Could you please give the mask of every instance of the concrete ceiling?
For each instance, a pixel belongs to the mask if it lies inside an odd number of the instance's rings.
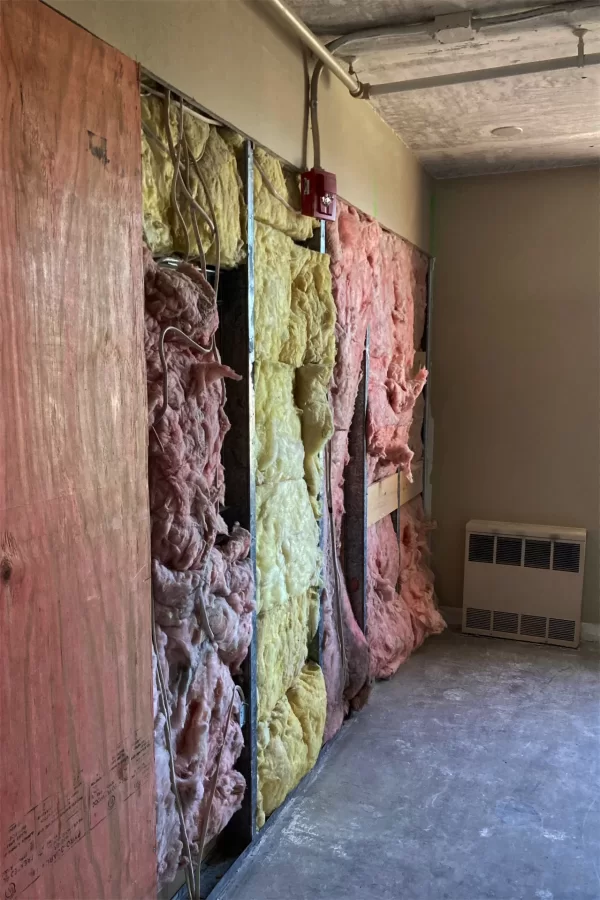
[[[373,97],[372,102],[381,115],[417,154],[428,171],[436,177],[445,177],[597,163],[600,159],[600,65],[583,69],[574,69]],[[430,35],[380,39],[346,49],[346,56],[355,56],[354,67],[361,81],[373,84],[577,55],[577,41],[573,28],[586,28],[585,52],[600,53],[600,0],[597,5],[578,12],[560,12],[516,24],[483,29],[467,42],[443,44]],[[466,0],[286,0],[289,4],[316,33],[330,37],[373,26],[410,24],[440,15],[469,9],[478,16],[498,15],[542,5],[564,6],[556,0],[523,1],[516,4],[507,0],[480,0],[475,7]],[[518,126],[523,132],[509,138],[493,136],[492,129],[505,126]]]

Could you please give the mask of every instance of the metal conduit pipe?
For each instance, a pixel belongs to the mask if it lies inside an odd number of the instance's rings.
[[[291,28],[301,41],[320,60],[319,75],[324,65],[348,88],[352,96],[359,98],[369,97],[369,88],[347,72],[334,56],[335,50],[352,43],[358,43],[382,37],[403,37],[408,35],[434,33],[435,22],[432,18],[408,25],[376,27],[344,35],[325,46],[295,13],[287,7],[283,0],[263,0],[281,20]],[[478,31],[484,28],[515,23],[541,17],[563,13],[570,14],[581,10],[598,7],[598,0],[568,0],[564,3],[539,7],[499,16],[473,17],[472,22],[473,28]]]
[[[548,5],[512,13],[486,17],[473,17],[472,22],[474,30],[495,26],[517,23],[537,18],[564,13],[569,14],[586,9],[598,8],[598,0],[568,0],[568,2],[555,5]]]
[[[370,86],[359,81],[336,60],[334,54],[343,47],[383,37],[403,37],[418,34],[433,34],[435,25],[433,18],[406,25],[374,27],[343,35],[324,46],[313,33],[295,13],[287,7],[283,0],[262,0],[287,24],[318,59],[313,71],[310,90],[311,124],[313,139],[314,167],[320,168],[320,136],[318,120],[318,90],[322,69],[326,66],[348,89],[354,98],[367,98],[373,95],[417,89],[417,82],[429,82],[418,87],[435,86],[435,78]],[[598,0],[567,0],[566,3],[545,6],[498,16],[476,17],[472,19],[472,27],[478,31],[484,28],[515,23],[560,13],[572,13],[580,10],[597,7]],[[463,73],[465,81],[483,80],[507,75],[488,74],[496,70],[484,70],[479,72]],[[586,58],[587,64],[594,64],[595,54]],[[507,74],[525,74],[530,71],[518,72],[505,70]],[[558,65],[553,68],[568,68],[572,65]],[[534,71],[548,71],[551,69],[535,69]],[[443,83],[463,83],[459,81],[448,82]],[[413,84],[412,88],[402,86]],[[438,76],[443,79],[451,76]]]
[[[318,92],[320,79],[324,66],[323,61],[317,60],[311,77],[310,90],[310,111],[313,148],[313,166],[318,169],[321,167],[320,134],[318,116]],[[332,54],[342,47],[348,44],[375,37],[387,35],[389,29],[385,28],[372,28],[342,36],[328,43],[327,50]],[[369,84],[364,84],[362,97],[368,96],[371,88]],[[420,25],[410,26],[412,33],[421,33],[423,30]]]
[[[488,80],[540,73],[573,68],[582,68],[592,65],[600,64],[600,53],[585,56],[582,63],[579,57],[569,57],[537,61],[509,66],[467,71],[404,81],[379,84],[370,86],[368,96],[378,96],[431,88],[477,82]]]
[[[268,5],[277,15],[283,21],[291,28],[301,41],[348,89],[352,96],[359,98],[365,95],[363,91],[364,87],[361,82],[351,76],[296,14],[286,6],[282,0],[263,0],[263,4]]]
[[[473,30],[477,32],[488,28],[518,23],[559,14],[571,14],[588,9],[598,9],[598,0],[568,0],[564,3],[536,7],[512,13],[492,16],[472,16],[471,23]],[[333,54],[337,49],[338,41],[343,41],[344,45],[367,42],[378,38],[395,37],[401,38],[415,34],[435,35],[436,23],[434,17],[411,24],[399,25],[378,26],[347,33],[327,44],[325,48]],[[368,48],[371,52],[378,48]]]
[[[332,55],[343,47],[351,44],[388,36],[428,34],[433,20],[393,28],[392,31],[389,26],[374,27],[340,36],[327,44],[326,48]],[[320,78],[324,65],[321,60],[318,60],[313,70],[310,87],[310,103],[311,125],[313,140],[313,164],[315,168],[320,168],[320,135],[318,117],[318,94]],[[363,84],[361,97],[366,98],[370,97],[371,85]]]
[[[435,19],[429,19],[408,25],[373,27],[345,34],[330,42],[325,47],[332,56],[342,48],[384,37],[403,37],[418,34],[433,34]],[[516,23],[559,13],[570,13],[591,8],[597,8],[599,0],[569,0],[561,5],[538,7],[518,12],[498,16],[476,17],[472,19],[473,28],[478,31],[483,28]],[[315,167],[320,168],[320,135],[318,119],[318,94],[320,78],[323,68],[323,62],[318,60],[313,71],[310,88],[311,127],[313,136],[313,154]],[[390,92],[401,92],[405,90],[414,90],[424,87],[436,87],[437,77],[432,78],[392,83],[394,90],[389,91],[384,90],[390,85],[363,85],[362,99]],[[509,77],[513,74],[528,74],[530,70],[519,72],[508,71],[507,66],[505,75],[490,74],[494,69],[462,73],[465,77],[464,82],[490,79],[497,77]],[[550,71],[555,68],[567,68],[581,63],[577,60],[568,59],[569,65],[560,65],[561,60],[547,61],[560,64],[547,69],[536,69],[531,71]],[[438,84],[453,84],[462,83],[460,73],[452,76],[438,76],[442,80]],[[585,57],[585,64],[595,64],[595,54]],[[480,78],[470,77],[478,74]],[[451,82],[444,79],[454,78]]]

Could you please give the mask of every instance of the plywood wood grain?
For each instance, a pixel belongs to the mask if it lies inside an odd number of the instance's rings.
[[[412,470],[413,481],[409,482],[405,475],[401,473],[400,486],[400,505],[402,506],[423,492],[423,460],[413,464],[411,468]]]
[[[138,73],[135,64],[37,1],[0,2],[0,528],[0,897],[44,900],[149,898],[155,895],[152,705],[145,395],[141,276],[141,207]]]
[[[399,504],[398,481],[399,477],[397,472],[378,482],[371,484],[368,490],[368,506],[367,521],[369,527],[384,517],[397,509]]]

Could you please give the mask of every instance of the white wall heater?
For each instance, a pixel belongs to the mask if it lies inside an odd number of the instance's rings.
[[[466,535],[462,630],[466,633],[577,647],[580,639],[582,594],[586,536],[586,529],[473,520],[466,525]]]

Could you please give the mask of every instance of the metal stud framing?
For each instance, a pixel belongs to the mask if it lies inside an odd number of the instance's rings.
[[[226,411],[232,426],[223,443],[223,461],[226,473],[224,518],[229,526],[237,522],[249,530],[251,537],[250,556],[256,584],[256,506],[254,442],[255,406],[253,377],[255,345],[254,340],[254,195],[253,145],[246,141],[243,174],[247,219],[247,263],[237,269],[223,273],[220,303],[220,348],[222,361],[244,377],[240,382],[228,381]],[[238,766],[246,780],[247,787],[242,807],[227,827],[227,838],[236,844],[239,852],[253,840],[256,830],[257,780],[256,740],[257,714],[257,640],[256,617],[254,613],[252,641],[241,674],[241,683],[246,699],[243,729],[244,747]]]
[[[348,448],[350,461],[345,470],[344,501],[345,505],[344,532],[344,572],[350,600],[355,618],[363,633],[367,634],[367,528],[368,494],[366,419],[368,396],[369,368],[369,329],[367,329],[360,381],[349,436]]]

